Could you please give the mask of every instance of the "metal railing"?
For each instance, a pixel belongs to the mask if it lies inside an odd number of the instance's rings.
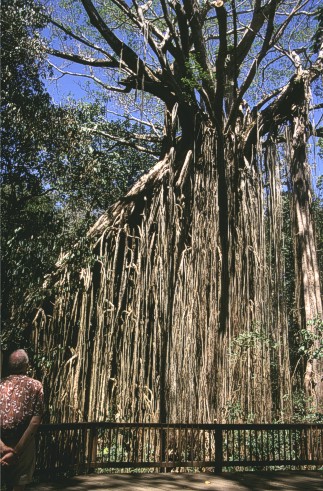
[[[70,473],[88,473],[100,468],[118,472],[122,469],[152,469],[156,470],[176,468],[200,468],[213,468],[215,473],[233,469],[280,467],[291,466],[297,468],[323,465],[323,424],[178,424],[136,423],[94,423],[43,424],[40,428],[38,436],[38,450],[36,470],[49,477]]]

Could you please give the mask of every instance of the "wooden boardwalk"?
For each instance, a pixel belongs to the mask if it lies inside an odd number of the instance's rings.
[[[200,473],[191,474],[185,473],[178,474],[174,473],[158,474],[99,474],[87,476],[80,476],[54,483],[47,483],[29,486],[28,491],[55,491],[59,490],[72,491],[150,491],[158,490],[171,491],[253,491],[270,491],[274,490],[285,491],[323,491],[323,471],[277,471],[275,472],[261,472],[227,473],[216,476],[214,474]]]

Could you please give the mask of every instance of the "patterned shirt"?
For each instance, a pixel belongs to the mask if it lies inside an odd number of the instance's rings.
[[[0,381],[0,406],[1,432],[5,441],[6,436],[14,437],[18,439],[22,436],[30,421],[33,416],[42,416],[43,412],[43,388],[41,382],[24,375],[11,375]]]

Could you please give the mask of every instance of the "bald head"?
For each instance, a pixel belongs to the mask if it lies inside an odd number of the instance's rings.
[[[9,373],[12,374],[26,374],[27,369],[28,367],[29,359],[27,353],[23,349],[19,349],[15,351],[9,356],[8,365]]]

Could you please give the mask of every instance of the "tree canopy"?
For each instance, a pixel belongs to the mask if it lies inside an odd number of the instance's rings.
[[[149,1],[142,5],[138,2],[115,1],[111,2],[97,1],[65,2],[64,7],[51,15],[55,29],[55,44],[47,49],[50,53],[63,59],[90,69],[85,76],[100,83],[109,92],[124,93],[141,90],[162,100],[170,108],[179,103],[179,117],[182,129],[192,123],[199,109],[206,113],[219,125],[224,118],[226,132],[237,114],[244,97],[252,108],[260,113],[264,126],[262,133],[268,131],[273,111],[277,112],[288,101],[293,84],[285,95],[285,84],[295,77],[295,70],[308,70],[311,81],[318,78],[320,65],[321,15],[318,3],[313,1],[281,2],[277,1],[233,2],[187,1]]]

